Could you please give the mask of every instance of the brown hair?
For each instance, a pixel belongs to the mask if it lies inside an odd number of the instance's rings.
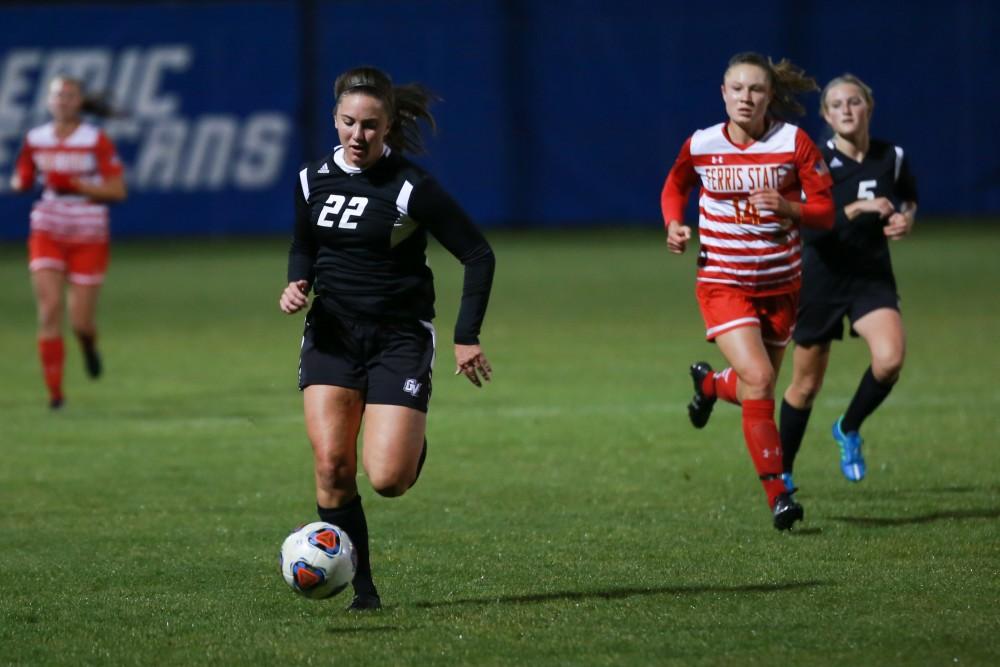
[[[363,93],[381,101],[391,121],[391,125],[385,141],[393,149],[401,152],[420,153],[425,149],[419,121],[423,119],[430,127],[433,133],[436,129],[436,123],[429,109],[430,105],[439,98],[421,84],[412,83],[395,87],[388,74],[377,68],[369,66],[362,66],[346,71],[337,77],[334,87],[335,102],[334,113],[342,95],[357,92]]]
[[[761,68],[767,73],[773,92],[772,99],[768,107],[768,113],[775,118],[784,119],[790,116],[802,116],[805,112],[805,108],[795,97],[801,93],[819,90],[815,79],[806,75],[804,71],[785,58],[775,64],[770,58],[755,52],[743,52],[735,55],[730,59],[726,71],[739,64],[750,64]]]
[[[108,118],[120,115],[109,103],[105,101],[104,97],[99,95],[88,95],[85,90],[83,83],[80,79],[66,75],[56,75],[50,82],[50,86],[56,81],[61,81],[75,86],[81,94],[82,101],[79,113],[104,118]]]
[[[856,86],[861,92],[862,96],[865,100],[868,107],[868,114],[870,119],[875,105],[872,89],[855,75],[849,73],[845,73],[836,77],[826,84],[821,93],[820,106],[819,112],[822,117],[827,108],[826,99],[827,94],[833,87],[843,84],[851,84]]]

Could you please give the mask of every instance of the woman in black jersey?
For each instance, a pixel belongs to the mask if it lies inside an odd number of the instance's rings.
[[[905,355],[905,335],[887,241],[901,239],[911,232],[917,207],[916,183],[902,148],[870,137],[869,126],[874,104],[871,89],[854,75],[846,74],[832,80],[821,93],[821,114],[835,134],[822,149],[833,178],[837,216],[834,228],[830,232],[803,231],[803,284],[796,324],[793,379],[781,407],[780,428],[787,485],[791,485],[791,471],[815,399],[821,387],[829,359],[831,340],[843,338],[843,317],[849,318],[851,334],[863,337],[869,348],[872,360],[844,414],[832,425],[832,435],[840,451],[840,471],[850,482],[863,480],[866,470],[859,430],[864,420],[882,403],[899,377]]]
[[[316,294],[305,322],[298,381],[303,393],[306,425],[314,456],[319,519],[341,526],[353,540],[359,556],[351,610],[377,609],[382,605],[370,569],[367,526],[356,482],[358,435],[364,422],[362,463],[373,489],[382,496],[400,496],[416,482],[426,454],[425,428],[435,350],[433,277],[425,258],[428,231],[465,266],[463,292],[454,334],[456,369],[478,387],[492,372],[478,339],[492,284],[495,257],[487,241],[453,199],[426,172],[401,154],[421,151],[420,118],[434,126],[428,107],[432,96],[420,85],[394,86],[387,74],[369,66],[345,71],[335,82],[334,120],[341,145],[325,157],[302,168],[296,187],[296,226],[288,263],[288,284],[280,298],[280,310],[291,315],[307,307],[309,290]]]

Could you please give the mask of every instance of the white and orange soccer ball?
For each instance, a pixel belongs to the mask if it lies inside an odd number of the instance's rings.
[[[298,528],[288,535],[281,547],[280,556],[281,572],[286,583],[296,592],[308,598],[319,599],[332,597],[344,590],[352,581],[356,573],[357,557],[354,546],[346,532],[333,524],[322,522],[314,522]]]

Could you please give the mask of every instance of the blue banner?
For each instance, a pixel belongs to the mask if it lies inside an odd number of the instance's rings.
[[[129,200],[112,208],[112,235],[177,235],[288,232],[291,222],[291,188],[301,153],[295,118],[299,97],[296,7],[287,3],[255,3],[249,4],[149,5],[94,7],[69,6],[3,9],[0,48],[0,187],[7,191],[13,163],[26,130],[46,121],[47,82],[60,73],[81,79],[88,93],[101,93],[120,115],[101,122],[125,162]],[[31,197],[7,194],[0,198],[0,234],[7,239],[26,236]]]

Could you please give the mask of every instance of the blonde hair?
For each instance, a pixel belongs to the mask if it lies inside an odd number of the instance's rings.
[[[827,110],[827,105],[826,98],[829,91],[836,86],[843,84],[850,84],[856,86],[861,92],[862,96],[865,100],[868,108],[868,116],[871,117],[875,104],[872,89],[859,78],[851,73],[845,73],[836,77],[826,84],[821,93],[819,112],[822,118]]]
[[[767,111],[770,115],[779,119],[785,119],[791,116],[800,116],[805,114],[805,107],[795,98],[798,94],[820,90],[815,79],[806,75],[803,69],[798,67],[786,58],[774,63],[770,58],[755,52],[743,52],[735,55],[730,59],[726,71],[737,65],[746,64],[757,66],[766,72],[772,88],[773,95]]]

